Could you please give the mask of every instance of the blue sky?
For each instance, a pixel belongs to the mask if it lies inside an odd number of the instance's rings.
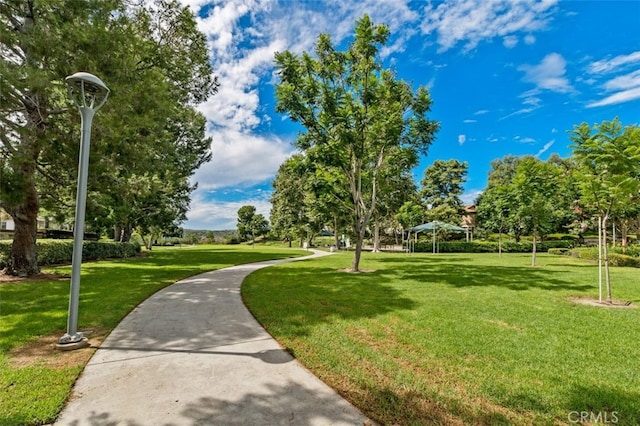
[[[370,0],[357,1],[341,0],[312,1],[286,0],[180,0],[197,14],[199,26],[209,40],[213,67],[222,85],[219,92],[199,107],[208,120],[208,135],[212,137],[213,160],[199,169],[192,179],[198,184],[184,228],[195,229],[235,229],[238,208],[250,203],[268,218],[271,182],[280,164],[295,151],[292,145],[299,128],[275,112],[273,56],[275,51],[311,51],[319,33],[330,33],[335,43],[349,43],[355,20],[366,13],[390,27],[391,37],[381,56],[385,65],[395,69],[399,78],[429,88],[434,102],[431,117],[442,124],[436,140],[413,173],[419,183],[425,169],[435,160],[456,158],[469,164],[464,201],[470,204],[485,187],[491,160],[508,155],[535,155],[544,160],[551,154],[570,155],[568,131],[581,122],[592,124],[619,117],[624,125],[638,124],[640,115],[640,0],[613,1],[597,0],[454,0],[448,1]]]

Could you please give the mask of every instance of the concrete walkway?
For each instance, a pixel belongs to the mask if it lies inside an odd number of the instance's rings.
[[[76,384],[71,398],[55,424],[79,426],[240,425],[369,425],[367,418],[304,368],[277,344],[252,316],[241,301],[240,286],[245,276],[258,269],[286,261],[306,259],[326,254],[317,252],[312,256],[242,265],[205,273],[176,283],[155,294],[132,311],[113,331],[93,356]]]

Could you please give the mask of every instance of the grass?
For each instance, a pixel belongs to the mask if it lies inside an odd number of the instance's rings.
[[[84,362],[62,362],[57,366],[44,362],[23,366],[16,366],[12,357],[16,351],[31,344],[42,336],[63,336],[66,326],[69,292],[69,279],[48,281],[30,281],[0,284],[0,401],[0,425],[39,425],[52,421],[62,408],[76,379],[84,367]],[[270,259],[292,257],[306,252],[274,247],[198,246],[193,248],[156,248],[146,257],[116,261],[90,262],[83,265],[81,282],[78,323],[81,330],[112,330],[128,312],[155,292],[181,279],[203,272],[240,264]],[[70,274],[70,266],[61,266],[45,270],[53,273]],[[56,353],[55,358],[69,357],[71,353]]]
[[[280,265],[255,272],[245,280],[242,290],[244,300],[261,323],[308,368],[375,420],[383,424],[413,425],[436,424],[566,424],[582,411],[601,420],[616,418],[619,424],[640,424],[640,377],[637,373],[640,356],[640,309],[614,309],[580,305],[568,300],[572,297],[597,297],[597,266],[573,258],[538,255],[538,267],[530,267],[530,255],[460,254],[366,254],[362,266],[374,272],[351,274],[339,271],[350,264],[351,254],[340,254],[317,260]],[[640,282],[637,268],[612,268],[613,297],[640,305]]]

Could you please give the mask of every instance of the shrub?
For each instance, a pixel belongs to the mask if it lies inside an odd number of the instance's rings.
[[[631,256],[627,254],[616,253],[610,249],[608,256],[610,266],[626,266],[640,268],[640,257]],[[571,255],[578,258],[596,261],[598,260],[598,247],[584,247],[582,248],[578,248],[571,250]]]
[[[609,264],[612,266],[622,266],[640,268],[640,258],[627,255],[620,254],[614,253],[609,253],[608,258],[609,256]]]
[[[141,246],[136,242],[123,243],[100,241],[83,241],[83,260],[96,260],[110,258],[125,258],[135,256],[141,252]],[[48,265],[66,263],[71,263],[73,254],[73,240],[37,240],[36,247],[36,252],[37,260],[39,265]],[[9,241],[0,241],[0,269],[5,269],[7,258],[9,257],[12,243]]]
[[[570,249],[568,248],[550,248],[548,251],[549,254],[558,255],[567,255],[570,253]]]
[[[478,253],[499,252],[499,243],[492,241],[444,241],[438,243],[439,252],[446,253]],[[524,241],[520,242],[510,241],[504,241],[502,245],[503,252],[524,253],[532,252],[533,246],[531,241]],[[573,246],[573,241],[564,240],[548,241],[537,243],[536,252],[545,252],[553,248],[557,248],[568,249]],[[415,252],[432,252],[432,241],[420,241],[415,244]]]

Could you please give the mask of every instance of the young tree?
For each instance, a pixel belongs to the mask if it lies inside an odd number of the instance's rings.
[[[599,241],[599,298],[602,302],[602,267],[603,263],[606,284],[607,300],[612,302],[607,241],[607,224],[612,214],[620,211],[637,196],[640,190],[640,126],[636,125],[623,127],[617,118],[612,121],[607,121],[591,126],[585,123],[575,126],[570,135],[574,155],[579,167],[577,175],[581,191],[581,202],[595,210],[598,217]]]
[[[532,157],[528,157],[521,160],[517,166],[512,186],[513,196],[516,202],[516,215],[532,233],[533,237],[532,260],[532,266],[536,266],[536,248],[538,233],[542,230],[546,230],[550,225],[554,208],[554,201],[557,197],[558,171],[554,166]]]
[[[509,228],[509,222],[514,209],[513,196],[510,184],[495,184],[485,189],[476,202],[477,208],[477,216],[478,224],[489,231],[495,232],[499,232],[498,242],[499,256],[502,256],[502,239],[503,233],[507,232]]]
[[[315,58],[306,52],[299,56],[287,51],[275,54],[277,74],[280,80],[276,85],[277,111],[288,114],[292,120],[301,124],[305,129],[296,142],[297,146],[306,152],[309,158],[323,167],[340,170],[347,177],[353,228],[356,239],[356,248],[351,269],[358,272],[365,231],[378,202],[380,171],[397,147],[425,152],[433,139],[439,125],[425,116],[430,110],[431,100],[427,89],[421,87],[414,93],[408,83],[397,79],[391,70],[383,68],[378,55],[380,49],[388,40],[389,30],[385,25],[375,25],[366,14],[356,22],[355,38],[346,51],[338,51],[327,34],[320,35],[316,44]]]

